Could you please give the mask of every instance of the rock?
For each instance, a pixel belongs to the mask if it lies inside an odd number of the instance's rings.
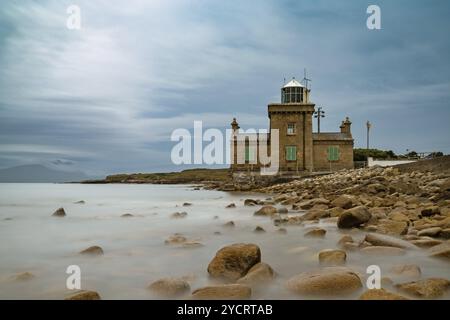
[[[253,206],[257,205],[257,200],[251,199],[245,199],[244,201],[244,205],[247,206]]]
[[[410,223],[410,220],[406,214],[400,211],[394,211],[389,214],[389,219],[393,221],[402,222]]]
[[[337,224],[339,228],[350,228],[357,227],[369,221],[371,217],[370,213],[365,206],[359,206],[354,208],[346,210],[346,211],[342,213],[339,217],[338,223]]]
[[[236,207],[235,203],[231,203],[227,205],[226,208],[236,208]]]
[[[446,239],[450,239],[450,228],[445,228],[447,229],[443,229],[440,233],[439,236],[442,238]]]
[[[278,209],[278,213],[281,214],[286,214],[288,213],[288,209],[286,207],[282,207]]]
[[[364,292],[359,298],[361,300],[408,300],[407,298],[397,294],[388,291],[382,288],[380,289],[370,289]]]
[[[123,218],[128,218],[135,217],[131,214],[127,213],[120,216]]]
[[[345,264],[347,255],[346,256],[346,252],[342,250],[337,250],[327,249],[319,252],[318,256],[320,264],[323,265],[341,265]]]
[[[261,255],[260,248],[254,244],[248,244],[238,243],[221,248],[209,264],[207,269],[210,275],[214,277],[221,277],[232,280],[236,280],[246,275],[247,273],[253,266],[261,261]]]
[[[404,240],[392,237],[391,236],[372,233],[368,233],[365,237],[364,241],[365,241],[375,246],[382,246],[395,247],[405,249],[413,249],[416,247],[415,246]]]
[[[435,239],[430,238],[426,237],[428,238],[423,238],[410,241],[410,242],[418,247],[423,248],[428,248],[433,247],[439,245],[443,243],[443,241]]]
[[[364,254],[371,255],[375,255],[380,256],[378,255],[390,256],[394,256],[403,255],[407,252],[405,250],[400,248],[387,246],[369,246],[361,249],[360,252]]]
[[[315,228],[311,230],[310,230],[303,235],[306,237],[321,237],[321,238],[325,236],[326,232],[326,230],[321,228]]]
[[[339,207],[335,207],[333,208],[332,208],[328,210],[330,217],[339,217],[345,210]]]
[[[439,215],[440,213],[440,208],[437,206],[430,206],[421,210],[421,214],[423,217],[427,217],[435,215]]]
[[[439,245],[437,245],[429,249],[429,252],[430,256],[434,257],[450,259],[450,241],[447,241]]]
[[[65,217],[66,215],[64,208],[60,207],[62,208],[57,209],[52,215],[52,216],[59,217]]]
[[[216,235],[220,235],[223,234],[219,231],[216,231],[212,234]]]
[[[356,199],[352,196],[346,195],[342,195],[340,196],[331,202],[331,205],[334,207],[339,207],[343,209],[349,209],[352,207],[355,200]]]
[[[99,294],[97,292],[93,291],[82,290],[64,299],[67,300],[101,300],[101,298]]]
[[[283,228],[279,228],[277,231],[277,233],[283,234],[287,234],[287,229]]]
[[[34,274],[33,274],[29,272],[21,272],[23,273],[16,274],[13,278],[14,280],[19,281],[26,281],[31,280],[35,278]]]
[[[313,295],[339,295],[353,292],[360,289],[362,285],[360,278],[356,273],[346,268],[325,268],[325,269],[318,271],[302,273],[291,278],[287,282],[287,288],[292,291],[298,294]]]
[[[259,226],[256,226],[254,230],[255,233],[264,233],[266,232],[265,229]]]
[[[187,241],[183,243],[182,242],[182,247],[185,248],[197,248],[205,246],[200,242],[198,241],[194,241],[190,240],[192,241]]]
[[[190,286],[188,282],[182,279],[174,278],[162,278],[150,284],[148,288],[157,294],[166,297],[172,297],[180,295],[186,293],[190,291]]]
[[[251,296],[251,289],[249,286],[241,284],[227,284],[225,285],[211,286],[200,288],[192,292],[192,297],[195,299],[204,299],[208,300],[215,299],[226,300],[245,299],[249,299]]]
[[[387,191],[387,187],[379,183],[372,183],[374,184],[369,184],[366,188],[367,192],[373,194],[378,194],[376,193]]]
[[[250,269],[246,275],[238,280],[237,283],[243,284],[247,284],[251,286],[254,285],[258,285],[266,283],[270,281],[274,278],[274,272],[272,268],[268,264],[264,263],[257,263]]]
[[[394,221],[386,219],[383,219],[378,221],[377,228],[377,232],[380,233],[390,235],[402,235],[407,233],[408,229],[408,223],[399,221]]]
[[[442,230],[442,228],[438,227],[430,227],[432,228],[428,228],[418,231],[417,235],[419,236],[423,236],[438,237]]]
[[[183,203],[182,207],[183,205],[183,207],[192,206],[192,203],[186,202],[184,203]]]
[[[322,198],[315,198],[317,199],[312,199],[301,202],[293,205],[293,209],[296,210],[302,209],[303,210],[308,210],[314,207],[315,205],[320,204],[328,205],[330,202],[329,200]]]
[[[87,255],[95,256],[99,255],[103,255],[104,254],[103,249],[99,246],[92,246],[86,249],[81,251],[80,254]]]
[[[165,244],[171,245],[174,244],[181,244],[187,241],[187,238],[183,236],[180,234],[175,234],[169,237],[169,238],[165,240]]]
[[[253,214],[256,216],[272,216],[276,214],[277,213],[277,209],[274,206],[268,205],[262,207]]]
[[[353,238],[349,235],[343,235],[339,241],[338,240],[338,245],[342,246],[343,245],[347,243],[352,243],[354,242]]]
[[[229,221],[224,224],[222,225],[225,227],[234,227],[235,225],[236,224],[232,221]]]
[[[187,212],[176,212],[172,214],[171,213],[171,218],[179,219],[180,218],[184,218],[188,215]]]
[[[391,273],[397,275],[407,277],[419,278],[421,275],[421,270],[419,266],[415,265],[394,265],[390,270]]]
[[[85,204],[85,201],[83,200],[78,201],[74,202],[74,204]]]
[[[436,298],[441,296],[447,291],[450,286],[450,282],[446,279],[438,278],[430,278],[428,279],[421,280],[405,283],[397,284],[396,286],[399,290],[417,297],[424,298]]]
[[[308,221],[315,220],[323,218],[329,217],[329,211],[325,210],[321,210],[311,209],[309,211],[302,216],[301,215],[301,220],[304,221]]]

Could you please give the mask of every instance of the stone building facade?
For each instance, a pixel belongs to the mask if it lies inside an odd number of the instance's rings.
[[[341,123],[339,132],[314,133],[312,123],[316,105],[309,100],[310,90],[295,79],[293,79],[281,88],[281,102],[268,104],[268,116],[270,120],[269,133],[271,129],[278,129],[279,148],[278,152],[279,164],[279,174],[297,174],[317,172],[327,172],[353,168],[353,146],[354,142],[351,132],[351,123],[348,117]],[[233,132],[231,154],[231,169],[233,173],[254,172],[258,171],[266,163],[260,159],[260,148],[264,145],[269,145],[262,151],[270,156],[270,146],[274,139],[271,134],[251,133],[242,133],[236,120],[234,118],[231,126]],[[237,146],[240,140],[240,147]]]

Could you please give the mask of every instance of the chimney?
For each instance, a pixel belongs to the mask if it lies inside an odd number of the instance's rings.
[[[231,125],[233,132],[235,132],[240,128],[236,120],[236,118],[233,118],[233,120],[231,124]]]
[[[341,131],[341,133],[351,134],[351,126],[352,122],[349,119],[349,117],[345,117],[347,118],[343,121],[342,122],[340,127]]]

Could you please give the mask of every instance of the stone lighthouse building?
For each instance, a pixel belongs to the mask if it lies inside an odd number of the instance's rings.
[[[351,123],[348,117],[341,123],[340,131],[334,132],[314,133],[312,124],[315,105],[310,99],[310,90],[297,80],[293,79],[281,88],[281,101],[277,103],[269,103],[268,108],[268,115],[270,122],[270,129],[278,129],[279,141],[278,155],[279,159],[279,174],[307,174],[313,172],[325,172],[334,171],[346,168],[353,168],[353,146],[354,142],[351,132]],[[240,133],[238,122],[234,118],[231,125],[235,135],[233,141],[231,168],[233,172],[250,172],[259,171],[264,162],[260,161],[259,152],[262,143],[271,144],[274,138],[267,134],[250,134]],[[245,141],[244,152],[237,152],[241,150],[237,146],[237,141]]]

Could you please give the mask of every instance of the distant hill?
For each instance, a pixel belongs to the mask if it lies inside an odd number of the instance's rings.
[[[36,165],[25,165],[8,168],[4,169],[0,169],[0,182],[8,182],[12,183],[23,182],[45,183],[64,182],[77,182],[88,179],[88,178],[84,173],[80,172],[74,172],[62,171],[48,168],[42,165],[34,164]]]

